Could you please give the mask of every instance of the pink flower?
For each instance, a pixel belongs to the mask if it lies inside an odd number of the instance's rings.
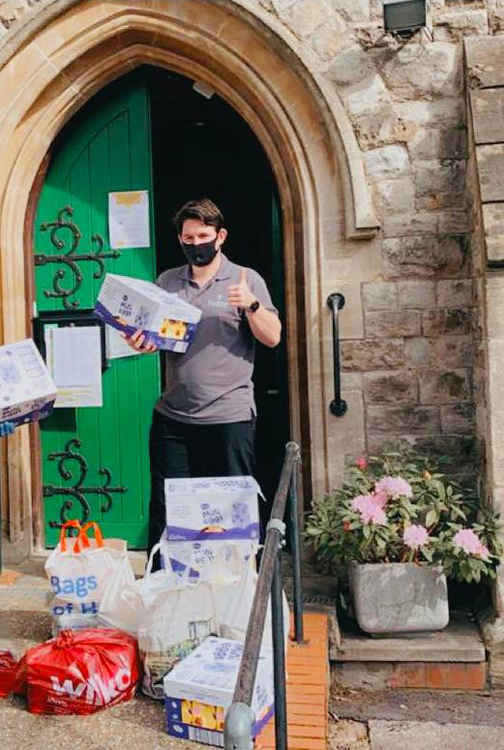
[[[388,496],[386,492],[381,491],[379,492],[373,492],[372,496],[375,502],[382,508],[384,508],[387,502],[388,498]]]
[[[395,477],[385,476],[376,482],[375,487],[375,493],[386,493],[387,496],[393,498],[400,496],[411,498],[413,495],[412,489],[409,483],[401,477]]]
[[[490,553],[487,547],[484,546],[472,529],[462,529],[456,533],[453,539],[453,543],[458,547],[462,548],[466,553],[478,556],[487,560]]]
[[[403,541],[409,548],[415,549],[421,546],[427,542],[428,538],[427,530],[423,526],[413,524],[406,527],[403,534]]]
[[[382,524],[382,525],[387,523],[385,512],[375,500],[373,495],[361,495],[355,497],[352,501],[351,505],[353,509],[358,511],[361,516],[361,520],[364,524],[371,523]]]
[[[367,468],[368,464],[367,459],[364,457],[360,457],[355,460],[355,464],[359,469],[363,471]]]

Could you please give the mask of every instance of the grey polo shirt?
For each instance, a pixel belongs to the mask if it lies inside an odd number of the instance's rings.
[[[230,285],[239,283],[239,274],[243,267],[233,264],[223,253],[221,264],[217,272],[204,287],[200,288],[192,279],[190,265],[164,271],[158,278],[156,283],[168,292],[176,293],[183,299],[202,310],[202,316],[194,339],[186,353],[164,352],[166,359],[166,389],[156,405],[156,409],[165,415],[180,422],[200,424],[229,423],[250,420],[256,412],[252,379],[254,359],[255,339],[251,332],[245,312],[241,309],[229,306],[227,300],[227,290]],[[273,305],[266,284],[260,275],[247,267],[247,282],[252,293],[267,309],[277,312]]]

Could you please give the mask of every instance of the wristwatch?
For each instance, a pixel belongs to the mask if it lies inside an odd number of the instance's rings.
[[[251,305],[247,308],[248,312],[255,313],[260,306],[260,303],[257,299],[251,303]]]

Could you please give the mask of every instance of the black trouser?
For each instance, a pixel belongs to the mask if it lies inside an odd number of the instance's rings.
[[[248,421],[229,423],[195,425],[175,421],[154,410],[150,438],[151,493],[149,521],[149,540],[148,547],[149,555],[153,546],[158,543],[165,527],[165,506],[164,483],[165,478],[236,476],[255,475],[255,418]],[[159,569],[159,559],[154,561],[153,570]]]

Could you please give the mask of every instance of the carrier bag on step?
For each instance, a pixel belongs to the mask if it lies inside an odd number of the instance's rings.
[[[123,584],[134,582],[134,575],[128,559],[126,541],[119,539],[104,539],[97,523],[90,522],[81,527],[78,521],[69,521],[62,526],[60,537],[60,541],[47,560],[45,566],[55,598],[52,605],[52,612],[54,619],[64,615],[75,615],[84,616],[83,625],[88,615],[90,626],[96,625],[92,618],[98,615],[102,598],[106,589],[115,580],[119,579]],[[76,539],[66,539],[68,528],[78,528],[79,534]],[[95,539],[88,538],[88,531],[94,529]]]
[[[152,551],[146,575],[143,580],[140,594],[144,608],[138,630],[138,639],[144,673],[141,690],[150,697],[163,700],[163,678],[178,662],[189,654],[208,636],[218,632],[214,597],[211,585],[202,583],[189,587],[174,587],[171,577],[160,571],[151,574],[152,559],[157,550],[157,545]]]

